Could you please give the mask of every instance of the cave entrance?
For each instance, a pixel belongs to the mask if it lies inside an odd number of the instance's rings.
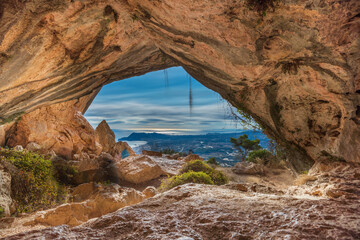
[[[181,67],[175,67],[148,73],[144,75],[114,82],[103,87],[86,112],[85,116],[94,128],[104,119],[114,132],[117,140],[128,142],[135,152],[140,154],[142,150],[177,152],[187,153],[192,152],[206,159],[213,157],[224,166],[230,166],[239,161],[230,141],[230,137],[238,137],[243,134],[247,134],[251,139],[259,138],[263,148],[267,148],[269,144],[266,136],[260,131],[252,130],[235,120],[233,114],[236,110],[217,93],[207,88],[194,79]]]

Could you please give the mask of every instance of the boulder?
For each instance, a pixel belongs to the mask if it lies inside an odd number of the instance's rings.
[[[86,153],[82,153],[77,161],[68,162],[72,165],[77,169],[77,173],[74,177],[75,183],[80,184],[94,181],[97,182],[101,182],[109,180],[110,174],[109,175],[110,168],[114,162],[114,159],[109,153],[103,152],[98,156],[93,156],[95,155],[90,156]]]
[[[118,141],[113,147],[111,151],[112,156],[116,159],[120,159],[135,155],[135,153],[132,148],[127,144],[129,143]]]
[[[161,152],[153,151],[143,150],[142,153],[143,155],[152,156],[158,157],[162,157],[162,153]]]
[[[259,164],[245,161],[246,162],[240,162],[236,163],[232,170],[235,174],[246,174],[250,175],[261,174],[261,175],[265,173],[265,169],[264,165]]]
[[[10,216],[12,208],[12,204],[11,191],[11,177],[10,173],[6,172],[4,168],[0,162],[0,206],[2,209],[2,213],[0,213],[0,217],[1,215],[6,216]]]
[[[120,187],[120,186],[116,184],[106,185],[108,186],[92,183],[88,183],[79,186],[74,189],[73,196],[75,202],[61,205],[53,209],[47,210],[42,213],[33,220],[25,224],[27,225],[40,224],[55,226],[65,224],[72,226],[77,226],[89,220],[89,219],[99,217],[108,213],[114,212],[120,208],[138,203],[144,200],[145,198],[144,194],[131,188]]]
[[[199,160],[203,161],[203,157],[202,159],[199,155],[195,154],[190,154],[184,158],[184,161],[189,162],[195,160]]]
[[[37,152],[41,150],[42,149],[40,145],[34,142],[31,142],[27,144],[26,149],[26,150],[34,152]]]
[[[115,144],[115,135],[113,131],[111,130],[109,126],[105,120],[103,120],[97,127],[95,131],[96,136],[96,140],[99,142],[102,147],[104,152],[108,152],[109,153],[111,152],[113,147]]]
[[[88,99],[85,97],[80,99],[51,105],[51,106],[42,107],[33,111],[23,115],[10,129],[6,131],[7,143],[8,147],[14,147],[18,145],[27,146],[32,143],[36,143],[41,146],[42,151],[54,150],[57,155],[68,160],[71,160],[74,154],[79,154],[82,152],[94,153],[99,154],[101,150],[95,140],[95,131],[80,112],[81,108],[78,104]]]
[[[131,156],[120,160],[116,162],[115,166],[117,177],[119,178],[135,184],[142,183],[159,177],[165,173],[160,166],[153,160],[149,157],[144,155],[137,155],[135,156]]]

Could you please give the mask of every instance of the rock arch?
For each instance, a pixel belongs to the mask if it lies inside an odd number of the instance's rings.
[[[142,0],[25,0],[3,0],[0,4],[0,115],[2,123],[0,135],[12,144],[37,134],[28,123],[32,121],[43,122],[44,137],[50,137],[49,132],[61,133],[65,140],[73,135],[81,136],[77,129],[87,129],[87,122],[76,111],[84,112],[103,85],[118,80],[173,66],[183,66],[189,74],[206,86],[219,93],[235,106],[250,113],[266,130],[272,136],[298,150],[303,160],[327,158],[352,162],[360,162],[360,63],[360,20],[359,16],[360,2],[355,0],[339,2],[334,0],[314,1],[284,1],[263,16],[247,7],[246,1]],[[73,132],[64,133],[57,125],[70,125],[74,125]],[[52,112],[54,124],[50,124],[47,115]],[[19,116],[23,116],[20,122],[13,124]],[[59,120],[59,115],[66,119]],[[70,112],[72,117],[67,121]]]

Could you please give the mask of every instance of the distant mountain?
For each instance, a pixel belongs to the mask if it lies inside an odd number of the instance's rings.
[[[247,134],[250,139],[260,139],[260,144],[263,148],[267,148],[269,143],[267,136],[260,131],[250,130],[244,130],[239,132],[229,133],[210,133],[202,135],[171,135],[155,133],[132,133],[127,137],[119,139],[121,141],[146,141],[147,144],[134,148],[135,152],[139,153],[143,150],[159,151],[165,149],[172,149],[178,152],[183,152],[187,153],[190,151],[201,156],[206,160],[211,157],[215,157],[221,165],[228,166],[234,165],[238,161],[237,157],[237,153],[230,142],[230,137],[238,138],[240,135]]]

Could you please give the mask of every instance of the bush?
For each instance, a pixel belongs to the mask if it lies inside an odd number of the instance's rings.
[[[182,185],[188,183],[194,183],[205,184],[214,185],[214,183],[209,175],[203,172],[199,172],[189,171],[172,177],[162,182],[161,186],[160,187],[161,189],[168,190],[180,185]]]
[[[203,172],[210,176],[212,181],[217,185],[222,185],[227,183],[228,181],[227,177],[220,171],[216,170],[212,168],[201,160],[195,160],[190,162],[189,162],[180,170],[180,174],[185,173],[190,171],[197,172]]]
[[[250,162],[259,163],[259,159],[262,160],[262,163],[265,164],[269,163],[271,161],[275,158],[271,152],[265,149],[261,149],[259,150],[255,150],[249,153],[247,159],[246,157],[246,161]]]
[[[212,172],[213,170],[210,166],[206,164],[201,160],[194,160],[185,164],[181,170],[180,169],[180,174],[185,173],[190,171],[199,172],[206,172],[204,173]]]
[[[78,171],[75,166],[69,165],[65,164],[67,163],[61,162],[54,162],[53,165],[55,170],[54,175],[54,176],[58,182],[61,182],[62,184],[69,185],[74,185],[75,181],[74,182],[74,177],[78,172]]]
[[[219,163],[217,162],[215,157],[212,157],[207,160],[207,164],[219,165]]]
[[[4,211],[3,207],[0,206],[0,218],[3,217],[4,217],[4,215],[5,211]]]
[[[12,178],[11,185],[12,197],[16,205],[18,212],[31,212],[43,208],[47,208],[52,206],[63,199],[67,192],[64,188],[60,186],[54,177],[54,168],[51,161],[43,156],[31,152],[23,151],[17,151],[4,149],[0,149],[0,161],[10,173]]]
[[[160,153],[166,154],[170,154],[169,155],[177,153],[174,149],[166,148],[162,150],[161,149]]]

